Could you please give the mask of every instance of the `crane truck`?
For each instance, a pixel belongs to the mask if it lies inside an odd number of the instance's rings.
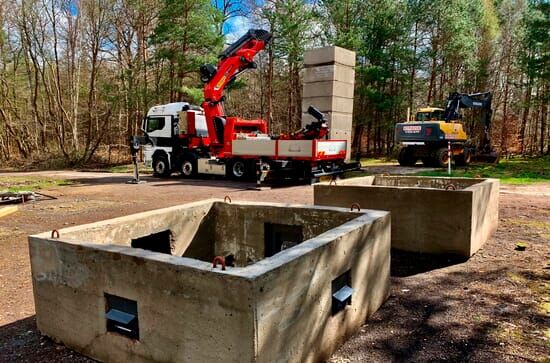
[[[270,135],[266,120],[246,120],[239,117],[226,116],[224,108],[224,90],[238,75],[247,70],[257,68],[253,58],[270,42],[271,34],[263,29],[252,29],[219,54],[217,66],[206,64],[200,67],[201,80],[204,84],[203,92],[204,100],[201,107],[182,102],[151,107],[142,123],[143,136],[132,136],[131,147],[134,157],[143,145],[145,164],[152,167],[155,176],[166,177],[176,172],[187,179],[202,174],[219,175],[241,180],[260,175],[262,179],[294,178],[314,180],[322,176],[339,174],[348,169],[357,168],[356,164],[345,164],[347,141],[328,139],[328,125],[322,113],[312,106],[307,111],[317,120],[290,134]]]
[[[469,94],[453,92],[449,95],[445,109],[432,107],[423,108],[419,109],[414,120],[396,124],[395,131],[395,140],[400,146],[398,153],[398,163],[403,166],[413,166],[420,158],[425,165],[445,167],[449,162],[448,145],[450,141],[452,158],[457,166],[463,166],[468,164],[472,158],[476,158],[494,162],[498,160],[498,154],[491,150],[490,133],[492,109],[491,110],[492,94],[488,92]],[[461,122],[462,117],[461,110],[466,108],[479,109],[481,121],[483,125],[483,133],[477,140],[468,137]]]

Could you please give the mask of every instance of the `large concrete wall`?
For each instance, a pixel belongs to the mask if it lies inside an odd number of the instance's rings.
[[[107,362],[133,361],[206,362],[225,362],[318,361],[328,356],[346,336],[357,330],[367,316],[373,313],[387,297],[389,285],[389,217],[386,212],[372,211],[351,212],[347,209],[252,203],[225,204],[215,200],[152,211],[102,222],[60,230],[60,238],[51,238],[48,233],[28,237],[38,329],[44,334],[88,356]],[[212,246],[216,229],[225,224],[239,226],[239,218],[252,219],[255,225],[262,225],[266,221],[286,223],[299,222],[312,223],[313,227],[304,229],[304,234],[311,238],[300,244],[249,266],[230,268],[225,271],[213,268],[210,262],[128,247],[131,239],[169,228],[175,232],[180,224],[191,226],[178,231],[184,234],[193,231],[200,236],[202,228],[212,231],[203,236]],[[107,331],[105,315],[106,293],[137,301],[140,339],[135,340]],[[351,306],[334,316],[330,316],[331,280],[350,267],[352,271],[352,286],[355,290]],[[244,236],[245,240],[261,238],[255,234],[247,235],[245,221]],[[185,238],[192,249],[194,235]],[[219,235],[222,241],[228,233]],[[190,217],[187,225],[183,216]]]
[[[495,232],[498,226],[499,206],[499,183],[498,179],[488,179],[480,183],[467,188],[467,190],[472,190],[472,218],[470,242],[470,255],[473,255]]]
[[[205,223],[210,222],[204,219],[212,213],[213,201],[207,202],[191,203],[184,206],[177,206],[159,210],[155,210],[134,215],[121,217],[88,225],[74,227],[63,229],[63,240],[73,243],[78,243],[90,242],[100,244],[110,244],[130,246],[132,239],[148,235],[170,229],[175,237],[172,254],[180,257],[193,241],[214,240],[213,228],[205,228]],[[85,238],[82,237],[85,230]]]
[[[216,227],[216,255],[226,256],[233,253],[237,266],[243,266],[260,260],[265,257],[264,235],[265,230],[264,223],[271,223],[295,226],[302,226],[304,240],[310,239],[355,217],[354,213],[336,213],[320,209],[296,208],[297,213],[289,213],[285,208],[272,208],[268,206],[259,206],[255,208],[244,206],[237,206],[220,203],[216,205],[217,220]]]
[[[305,73],[304,77],[302,101],[302,127],[315,120],[306,112],[310,105],[317,107],[321,112],[325,113],[330,131],[328,136],[332,139],[342,139],[348,141],[347,159],[350,155],[352,136],[352,127],[355,73],[355,52],[340,47],[330,46],[309,50],[304,54],[304,61]]]
[[[375,312],[388,297],[390,284],[390,220],[388,212],[372,212],[368,215],[360,218],[368,222],[354,220],[319,237],[319,247],[298,256],[276,256],[273,262],[279,264],[259,276],[254,282],[254,286],[257,302],[256,311],[258,330],[257,336],[258,362],[319,362],[327,359],[345,339],[357,331],[366,319]],[[351,270],[353,294],[351,304],[344,310],[331,315],[331,281],[348,270]]]
[[[210,263],[196,263],[198,268],[183,264],[182,258],[124,247],[96,245],[91,249],[86,246],[30,237],[30,249],[33,287],[38,328],[42,333],[67,346],[93,358],[108,362],[212,362],[219,361],[221,356],[225,362],[243,362],[242,357],[254,357],[254,318],[250,311],[251,282],[245,279],[222,275],[210,269]],[[104,292],[137,301],[139,318],[140,340],[136,341],[106,330]]]
[[[499,181],[494,179],[445,178],[382,176],[355,178],[338,182],[337,186],[317,183],[314,187],[314,204],[347,207],[354,203],[359,203],[362,208],[391,211],[392,220],[392,247],[407,251],[429,253],[446,253],[457,254],[468,257],[475,253],[488,239],[496,229],[498,221],[498,199]],[[452,184],[457,190],[444,190],[448,184]]]

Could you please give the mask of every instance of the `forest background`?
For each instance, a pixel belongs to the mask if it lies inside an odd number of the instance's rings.
[[[198,71],[201,64],[216,61],[218,52],[250,28],[265,28],[274,34],[271,45],[257,57],[258,69],[246,73],[227,93],[226,108],[227,114],[267,120],[272,133],[292,131],[300,126],[303,58],[306,49],[327,45],[335,45],[354,50],[357,54],[354,111],[354,154],[365,156],[391,155],[395,151],[394,124],[405,120],[407,110],[429,105],[443,106],[449,92],[493,92],[493,123],[491,137],[494,148],[505,154],[550,155],[549,101],[550,97],[550,2],[543,0],[240,0],[0,0],[0,159],[6,164],[42,163],[54,160],[59,164],[71,166],[97,162],[111,163],[115,154],[129,158],[128,137],[139,133],[142,118],[151,105],[180,101],[201,103],[202,91]],[[464,121],[473,137],[481,131],[476,112],[467,112]]]

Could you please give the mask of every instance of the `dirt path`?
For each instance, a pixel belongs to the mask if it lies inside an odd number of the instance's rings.
[[[503,188],[501,195],[500,224],[497,233],[483,249],[467,262],[459,263],[446,259],[438,259],[392,253],[392,295],[380,310],[365,324],[360,333],[353,337],[331,358],[331,362],[468,360],[499,361],[536,361],[550,356],[549,310],[550,306],[550,198],[541,197],[550,193],[550,183],[536,186]],[[39,336],[35,326],[34,311],[26,235],[35,233],[203,199],[228,195],[234,200],[251,200],[290,203],[312,203],[312,189],[308,186],[281,187],[259,191],[250,190],[251,184],[206,179],[185,181],[177,178],[161,180],[145,177],[148,183],[141,185],[127,185],[128,174],[56,172],[55,177],[78,180],[78,184],[44,191],[57,199],[24,204],[17,213],[0,219],[0,361],[88,361],[83,356]],[[521,252],[513,250],[519,240],[528,243],[528,250]]]

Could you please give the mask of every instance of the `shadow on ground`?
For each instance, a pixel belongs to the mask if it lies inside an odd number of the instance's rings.
[[[402,251],[391,249],[391,276],[396,277],[404,277],[426,272],[433,270],[442,268],[457,264],[467,262],[466,258],[462,256],[450,254],[427,254]]]
[[[49,338],[41,336],[36,327],[36,320],[35,315],[0,327],[0,362],[96,362],[54,342]]]
[[[535,362],[548,356],[548,348],[540,330],[550,322],[549,317],[540,312],[535,301],[512,289],[506,288],[510,283],[506,267],[482,273],[457,271],[444,274],[438,274],[437,278],[430,278],[411,280],[407,278],[392,278],[392,294],[386,303],[366,323],[356,335],[331,358],[329,362],[361,362],[365,361],[382,362],[438,362],[442,361],[457,362]],[[521,274],[528,282],[537,284],[549,277],[527,271]],[[530,343],[530,351],[524,351],[521,344],[516,344],[518,340]]]
[[[228,189],[235,189],[236,191],[253,189],[257,186],[255,180],[237,181],[215,176],[198,176],[192,179],[186,179],[176,176],[162,178],[150,176],[141,176],[140,180],[145,182],[145,184],[156,187],[169,186],[185,186],[208,187],[216,187]],[[67,180],[74,182],[73,187],[96,185],[119,184],[124,185],[133,179],[133,175],[111,175],[107,174],[104,176],[92,176],[82,175],[82,177],[77,176],[67,177]],[[261,187],[277,188],[281,188],[305,185],[310,184],[306,181],[282,180],[277,182],[262,183]]]
[[[508,268],[501,268],[481,273],[457,271],[444,274],[422,281],[407,282],[410,278],[392,278],[392,294],[386,303],[361,328],[362,333],[356,334],[328,362],[470,362],[536,362],[549,354],[546,343],[542,340],[534,344],[530,332],[549,325],[550,319],[538,310],[536,302],[522,294],[505,287],[514,281],[508,280]],[[40,335],[36,329],[35,315],[0,327],[0,362],[89,362],[93,361]],[[522,351],[521,345],[515,346],[507,342],[507,326],[521,325],[523,330],[512,334],[522,334],[521,339],[530,340],[530,349],[529,353]],[[529,284],[538,284],[549,279],[549,274],[524,271],[517,273]],[[277,327],[273,327],[275,334],[281,334]],[[472,273],[477,277],[472,279]]]

